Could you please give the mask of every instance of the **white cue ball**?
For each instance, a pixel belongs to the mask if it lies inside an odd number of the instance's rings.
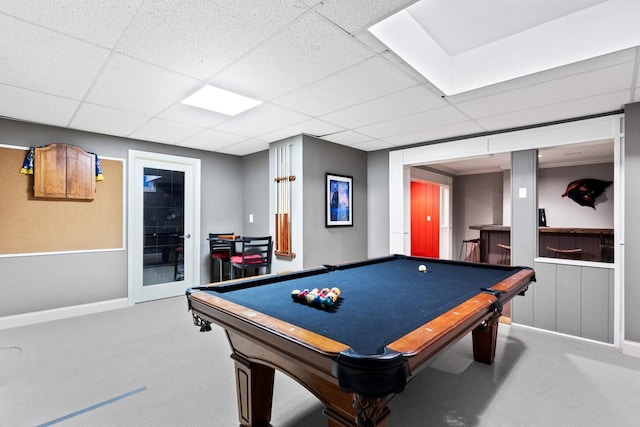
[[[425,272],[427,271],[427,267],[424,265],[420,265],[418,268],[419,271],[421,272]]]

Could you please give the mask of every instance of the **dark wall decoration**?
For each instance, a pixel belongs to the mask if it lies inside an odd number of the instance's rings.
[[[579,179],[568,184],[567,188],[562,197],[568,197],[577,203],[582,206],[587,206],[595,209],[595,201],[605,190],[608,186],[612,184],[612,181],[604,181],[596,179]]]

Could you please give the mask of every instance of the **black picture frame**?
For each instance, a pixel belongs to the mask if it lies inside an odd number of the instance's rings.
[[[353,178],[350,176],[340,175],[332,173],[326,173],[326,184],[325,207],[326,227],[346,227],[353,226]]]

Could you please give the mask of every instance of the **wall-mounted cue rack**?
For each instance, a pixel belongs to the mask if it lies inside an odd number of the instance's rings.
[[[295,254],[292,250],[291,245],[291,218],[290,214],[291,210],[291,183],[297,178],[291,174],[291,145],[287,144],[276,148],[275,153],[275,207],[276,211],[275,216],[275,255],[281,257],[295,258]]]

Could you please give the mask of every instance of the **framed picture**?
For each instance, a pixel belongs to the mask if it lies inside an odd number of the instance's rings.
[[[326,207],[326,227],[341,226],[353,226],[353,178],[349,176],[343,176],[327,173],[326,176],[326,197],[325,201]]]

